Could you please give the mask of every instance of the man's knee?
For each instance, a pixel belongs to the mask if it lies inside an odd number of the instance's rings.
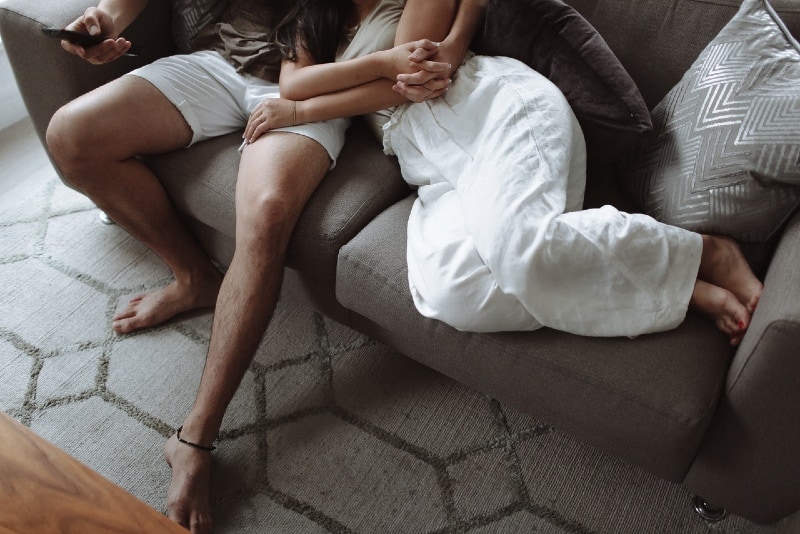
[[[69,103],[57,110],[51,119],[46,132],[46,144],[56,164],[66,179],[74,185],[80,187],[81,178],[88,175],[85,171],[104,157],[105,148],[97,143],[92,134],[92,121],[87,118],[80,108],[73,103]]]
[[[81,150],[81,130],[75,128],[77,121],[74,113],[72,112],[70,103],[56,111],[51,119],[46,132],[46,143],[50,152],[58,165],[62,170],[79,158]]]
[[[282,133],[263,140],[258,151],[246,152],[240,164],[236,201],[237,241],[242,245],[249,243],[256,247],[265,246],[274,251],[283,250],[287,245],[299,217],[306,203],[327,172],[330,165],[330,160],[326,150],[317,142],[299,135]]]
[[[245,246],[259,248],[264,248],[274,253],[281,252],[286,248],[302,208],[286,196],[266,192],[248,196],[244,201],[237,203],[237,246]]]

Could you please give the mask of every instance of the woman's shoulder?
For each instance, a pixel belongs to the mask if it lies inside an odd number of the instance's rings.
[[[405,4],[405,0],[380,0],[376,6],[354,30],[340,46],[337,55],[337,60],[345,60],[363,56],[378,51],[393,48],[396,29]]]
[[[405,6],[407,0],[380,0],[377,7],[376,12],[385,13],[395,14],[399,11],[401,13]]]

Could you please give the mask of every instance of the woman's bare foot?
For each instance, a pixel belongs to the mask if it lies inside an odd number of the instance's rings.
[[[751,315],[754,312],[763,290],[763,285],[754,274],[736,242],[730,238],[718,236],[703,235],[703,251],[698,278],[733,293]]]
[[[735,346],[739,345],[750,322],[751,314],[733,293],[728,290],[698,279],[690,301],[691,307],[711,317],[721,331],[728,335],[731,345]]]
[[[172,478],[167,497],[167,516],[174,521],[188,529],[194,534],[206,534],[211,532],[212,525],[209,501],[209,495],[211,464],[211,454],[207,451],[201,450],[179,442],[174,434],[166,442],[163,450],[166,460],[172,471]]]
[[[112,329],[119,334],[125,334],[141,329],[156,326],[165,322],[181,313],[193,310],[214,307],[222,280],[222,274],[210,265],[210,270],[196,282],[188,283],[176,280],[155,292],[134,297],[123,311],[112,318]]]

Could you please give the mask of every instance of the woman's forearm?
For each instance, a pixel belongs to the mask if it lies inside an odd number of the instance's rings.
[[[383,78],[394,81],[399,73],[408,73],[411,67],[415,72],[419,67],[403,64],[389,51],[378,51],[358,58],[326,64],[314,64],[298,50],[299,61],[286,61],[282,64],[280,82],[281,97],[293,100],[304,100],[317,96],[356,87],[368,82]],[[422,39],[440,41],[450,34],[459,0],[408,0],[401,16],[395,36],[395,45],[401,45]]]
[[[267,131],[282,127],[360,115],[388,108],[406,101],[404,97],[392,91],[393,81],[383,79],[367,83],[358,87],[324,95],[301,101],[294,101],[281,98],[265,98],[251,113],[243,136],[247,144],[252,143]]]
[[[381,79],[352,88],[296,102],[296,113],[297,123],[306,123],[361,115],[389,108],[408,101],[404,97],[392,90],[393,80]]]
[[[460,4],[454,21],[447,36],[444,40],[446,45],[462,52],[461,57],[465,54],[482,23],[488,6],[488,0],[460,0]]]
[[[298,101],[359,86],[372,81],[393,76],[393,73],[387,72],[387,65],[380,53],[375,53],[345,61],[320,64],[300,65],[295,62],[285,61],[281,67],[280,86],[281,97]]]
[[[407,0],[400,19],[395,36],[395,45],[401,44],[420,39],[429,39],[435,41],[442,41],[451,30],[460,0]]]
[[[408,101],[405,97],[392,90],[397,75],[416,71],[420,68],[406,59],[414,47],[403,53],[399,44],[394,50],[376,52],[359,58],[327,64],[315,64],[301,53],[298,61],[285,61],[281,69],[280,86],[281,98],[298,101],[298,122],[311,122],[368,113],[387,108]],[[416,39],[445,40],[457,50],[462,50],[461,59],[482,19],[488,0],[408,0],[400,20],[396,35],[396,42],[408,43]],[[404,61],[406,70],[401,70]],[[444,62],[441,69],[446,70]]]

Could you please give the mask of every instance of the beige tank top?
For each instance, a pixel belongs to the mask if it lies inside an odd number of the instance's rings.
[[[393,48],[397,25],[405,5],[405,0],[380,0],[359,25],[352,29],[345,40],[340,44],[336,57],[337,62],[364,56],[377,51]],[[395,108],[389,108],[365,116],[366,121],[378,140],[382,141],[383,136],[382,127],[390,118]]]

